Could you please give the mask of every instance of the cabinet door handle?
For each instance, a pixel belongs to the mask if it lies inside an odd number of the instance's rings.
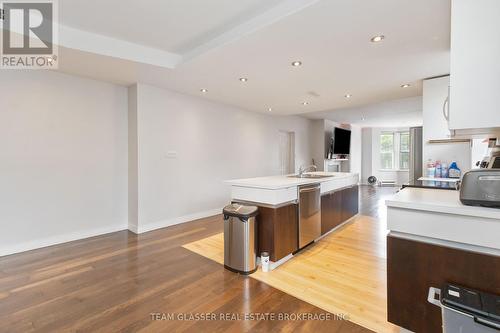
[[[442,108],[444,119],[445,117],[446,121],[449,121],[449,110],[448,106],[449,102],[449,97],[447,97],[444,102],[443,105],[443,110]]]

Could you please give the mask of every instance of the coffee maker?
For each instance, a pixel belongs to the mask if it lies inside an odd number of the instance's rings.
[[[490,138],[488,141],[489,154],[483,158],[483,160],[476,163],[476,165],[483,169],[500,169],[500,138]]]

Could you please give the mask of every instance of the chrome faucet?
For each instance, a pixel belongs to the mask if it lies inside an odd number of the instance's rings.
[[[299,174],[298,176],[302,178],[304,173],[307,172],[313,171],[317,171],[317,169],[316,165],[310,165],[305,167],[301,166],[299,169]]]

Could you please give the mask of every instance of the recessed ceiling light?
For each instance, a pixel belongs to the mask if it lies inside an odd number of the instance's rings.
[[[351,98],[353,96],[351,94],[347,94],[343,97],[347,98]]]
[[[371,38],[371,42],[376,43],[380,42],[385,39],[385,36],[383,35],[378,35],[376,36],[375,36]]]
[[[361,120],[364,121],[365,121],[365,117],[362,117]]]
[[[302,65],[302,62],[300,61],[294,61],[290,64],[292,64],[292,66],[297,67]]]
[[[307,105],[310,103],[308,101],[304,101],[303,103],[302,101],[302,105],[306,106]]]
[[[271,106],[270,108],[269,106],[268,111],[271,112],[272,110]]]
[[[239,81],[243,82],[247,82],[248,80],[248,78],[242,77],[238,79],[240,80]]]
[[[407,88],[411,86],[410,84],[403,84],[402,83],[401,88]]]
[[[203,93],[209,92],[208,91],[208,90],[204,88],[203,88],[199,90]]]

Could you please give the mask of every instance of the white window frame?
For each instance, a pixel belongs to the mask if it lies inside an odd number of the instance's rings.
[[[379,149],[379,164],[382,165],[382,153],[386,152],[381,150],[383,149],[382,148],[381,139],[383,135],[392,135],[393,139],[393,143],[392,160],[392,168],[388,168],[390,169],[380,167],[380,170],[384,171],[393,170],[394,170],[395,162],[395,144],[396,138],[393,131],[381,131],[379,137],[380,146]]]
[[[401,134],[405,133],[409,133],[409,131],[381,131],[379,137],[379,142],[381,142],[381,136],[389,134],[393,136],[393,159],[392,168],[388,169],[383,169],[385,168],[380,167],[380,171],[408,171],[409,169],[400,169],[401,139]],[[378,158],[381,166],[381,162],[382,158],[381,155],[383,152],[380,143],[379,154]]]

